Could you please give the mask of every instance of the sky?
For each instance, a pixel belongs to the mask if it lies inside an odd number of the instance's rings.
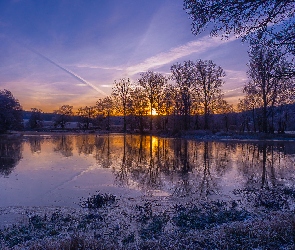
[[[183,9],[183,0],[177,0],[67,0],[0,0],[0,90],[7,89],[18,99],[24,110],[39,108],[46,112],[50,112],[66,104],[74,106],[74,109],[95,104],[97,100],[111,94],[114,81],[123,78],[130,78],[134,83],[140,78],[140,73],[152,70],[169,76],[171,65],[177,62],[181,63],[186,60],[211,60],[223,68],[226,74],[223,87],[225,99],[232,104],[236,104],[239,98],[243,98],[242,88],[247,81],[247,77],[248,45],[233,37],[227,40],[223,40],[219,37],[210,37],[207,30],[200,35],[196,36],[191,33],[191,21],[187,13]]]

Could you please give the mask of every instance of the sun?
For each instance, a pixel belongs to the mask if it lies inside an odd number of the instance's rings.
[[[157,111],[153,108],[152,109],[152,115],[154,116],[158,115]]]

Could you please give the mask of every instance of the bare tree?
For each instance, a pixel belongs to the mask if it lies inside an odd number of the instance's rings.
[[[203,113],[205,117],[205,123],[204,128],[209,130],[209,115],[214,113],[215,109],[216,109],[222,94],[221,91],[221,87],[224,83],[222,78],[225,76],[223,69],[215,64],[210,60],[206,61],[198,60],[195,64],[196,91],[198,96],[198,100],[199,106],[203,109]]]
[[[262,126],[261,130],[264,132],[269,132],[273,131],[273,124],[268,124],[268,118],[274,106],[278,104],[278,97],[281,95],[288,95],[290,89],[294,89],[294,83],[285,74],[292,66],[287,61],[282,51],[275,47],[271,46],[269,42],[265,39],[264,34],[260,33],[257,37],[251,39],[250,43],[249,58],[250,56],[248,75],[250,81],[244,88],[245,95],[252,95],[259,99],[262,104]]]
[[[152,130],[153,116],[153,109],[157,110],[157,102],[159,98],[162,93],[164,87],[167,82],[167,78],[161,74],[160,73],[156,73],[152,71],[151,71],[146,72],[141,74],[141,78],[138,80],[139,84],[144,90],[149,101],[150,105],[150,130]]]
[[[131,92],[131,96],[129,105],[130,113],[134,115],[141,133],[143,132],[144,128],[144,118],[147,114],[149,105],[149,102],[144,92],[143,88],[139,87],[135,87]]]
[[[227,132],[229,130],[230,120],[230,114],[234,113],[233,112],[233,105],[228,103],[227,101],[221,98],[220,98],[217,103],[218,104],[216,109],[216,113],[219,114],[221,114],[224,122],[224,127]]]
[[[251,129],[250,128],[251,121],[253,124],[253,131],[256,132],[257,128],[256,124],[258,119],[256,119],[257,117],[257,110],[258,106],[256,104],[256,98],[252,95],[250,96],[245,96],[244,98],[240,99],[237,107],[237,110],[239,113],[240,130],[244,133],[247,128],[248,133]]]
[[[96,107],[92,106],[87,106],[83,107],[80,107],[78,110],[77,114],[80,118],[81,123],[85,124],[82,126],[87,129],[89,129],[89,126],[90,124],[97,115]]]
[[[96,105],[98,113],[102,115],[103,117],[107,118],[106,130],[110,130],[110,116],[113,114],[114,104],[112,97],[108,96],[102,99],[99,99],[99,101],[97,101]]]
[[[43,120],[41,116],[42,112],[42,110],[37,108],[31,108],[31,115],[29,120],[29,124],[31,129],[40,128],[42,127],[42,122]]]
[[[190,61],[184,61],[184,63],[183,64],[177,63],[171,66],[172,78],[172,79],[176,81],[177,89],[178,87],[179,98],[176,97],[176,105],[178,106],[179,104],[177,101],[180,101],[181,111],[181,115],[184,115],[184,127],[186,131],[190,126],[190,118],[192,105],[194,101],[196,92],[196,64],[192,61],[188,60]]]
[[[175,108],[175,101],[177,93],[177,92],[175,88],[176,87],[171,84],[167,84],[163,90],[163,92],[161,96],[159,98],[158,105],[157,109],[158,115],[163,117],[163,122],[162,126],[163,130],[166,130],[167,129],[168,119],[174,112]]]
[[[58,110],[54,110],[55,117],[54,118],[55,122],[55,126],[59,126],[60,125],[62,129],[64,129],[66,124],[66,123],[70,121],[70,118],[73,114],[73,110],[72,112],[73,106],[67,105],[62,105]]]
[[[128,102],[130,98],[131,84],[129,77],[128,79],[123,78],[118,81],[114,81],[115,86],[113,88],[112,95],[114,96],[118,103],[117,108],[123,113],[124,125],[124,132],[126,132],[126,124],[127,106]]]
[[[219,0],[213,1],[193,0],[184,0],[184,8],[193,21],[192,26],[192,30],[194,34],[199,34],[209,26],[211,30],[211,35],[215,36],[220,33],[226,37],[233,33],[238,36],[243,37],[249,36],[256,31],[269,29],[270,40],[281,47],[285,47],[294,54],[295,50],[295,25],[294,21],[295,13],[295,0],[286,0],[282,1],[276,0],[239,0],[235,1]]]

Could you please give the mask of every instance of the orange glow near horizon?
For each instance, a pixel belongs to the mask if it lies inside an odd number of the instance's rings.
[[[152,115],[154,116],[158,115],[157,111],[153,108],[152,111]]]

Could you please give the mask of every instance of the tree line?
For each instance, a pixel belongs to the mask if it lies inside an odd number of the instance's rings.
[[[293,66],[287,60],[282,52],[267,46],[265,39],[262,34],[257,40],[253,40],[249,52],[249,67],[248,74],[249,80],[244,87],[245,97],[240,100],[236,109],[224,99],[222,89],[225,73],[223,69],[210,60],[185,61],[181,63],[176,63],[171,66],[171,73],[169,77],[158,72],[148,71],[140,74],[140,78],[133,83],[129,78],[124,78],[114,81],[111,95],[100,99],[92,106],[79,107],[77,112],[73,113],[73,105],[64,105],[54,111],[54,125],[63,129],[74,114],[78,117],[82,129],[89,129],[90,125],[110,130],[114,121],[113,117],[122,117],[122,131],[136,130],[140,132],[147,130],[156,130],[177,132],[183,130],[200,129],[209,130],[233,130],[269,132],[279,131],[284,132],[287,127],[287,123],[293,116],[293,110],[288,108],[294,101],[294,79],[285,73]],[[20,128],[21,120],[21,106],[9,91],[5,90],[0,92],[1,108],[1,131]],[[28,126],[33,129],[42,128],[42,109],[32,108]]]
[[[249,80],[244,86],[245,97],[240,99],[236,109],[225,100],[222,90],[225,73],[223,69],[210,60],[185,61],[181,63],[176,63],[171,66],[171,72],[169,76],[153,71],[148,71],[140,74],[140,78],[136,82],[132,82],[127,77],[114,82],[111,95],[100,99],[92,106],[79,107],[77,114],[84,128],[89,129],[89,124],[104,124],[104,129],[111,130],[111,117],[118,116],[123,117],[123,131],[132,130],[142,131],[147,130],[177,131],[194,129],[215,130],[235,130],[271,133],[276,130],[282,134],[286,129],[288,121],[293,120],[294,114],[293,106],[294,100],[294,77],[289,72],[293,69],[294,65],[280,48],[272,45],[265,33],[259,32],[256,37],[250,38],[249,60],[247,73]],[[54,111],[56,124],[63,128],[71,115],[73,115],[72,106],[65,105]],[[40,112],[33,110],[34,115],[40,114]]]
[[[142,72],[138,80],[133,82],[128,78],[124,78],[114,81],[111,95],[100,99],[92,106],[79,107],[76,114],[79,118],[83,128],[89,129],[90,124],[99,124],[104,120],[104,128],[109,130],[111,126],[111,117],[118,116],[123,117],[123,131],[138,129],[141,133],[145,130],[167,130],[172,128],[166,125],[172,121],[179,124],[173,129],[182,130],[192,129],[193,117],[204,116],[204,124],[203,129],[209,129],[210,114],[225,113],[233,112],[233,107],[224,100],[221,88],[224,83],[223,78],[225,75],[224,70],[210,60],[198,60],[194,62],[189,60],[182,63],[176,63],[171,66],[171,76],[168,77],[163,74],[152,71]],[[67,105],[63,105],[59,109],[54,111],[56,126],[63,128],[69,120],[70,116],[74,115],[73,106]],[[33,108],[29,124],[31,128],[36,128],[41,126],[41,110]],[[197,125],[197,129],[202,128]]]

